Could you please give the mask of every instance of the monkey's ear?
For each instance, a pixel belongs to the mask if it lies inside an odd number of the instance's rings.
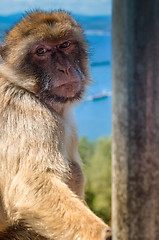
[[[6,51],[7,49],[5,45],[1,45],[0,48],[0,56],[1,56],[4,61],[6,56]]]

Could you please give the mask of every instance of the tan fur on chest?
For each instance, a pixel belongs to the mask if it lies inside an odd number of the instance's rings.
[[[67,184],[71,190],[81,197],[84,198],[84,191],[85,179],[84,175],[82,171],[82,162],[78,152],[78,139],[76,126],[73,120],[72,114],[68,114],[70,115],[65,115],[65,122],[64,126],[66,143],[66,158],[69,162],[70,170],[70,176],[68,181]],[[70,117],[71,115],[71,119]]]

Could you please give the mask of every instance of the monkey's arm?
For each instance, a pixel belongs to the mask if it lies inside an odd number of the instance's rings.
[[[3,159],[2,169],[4,169],[3,184],[1,183],[2,188],[4,192],[3,199],[6,211],[9,217],[9,221],[14,222],[22,221],[28,226],[38,233],[48,238],[60,240],[95,240],[99,239],[104,240],[110,234],[105,232],[110,229],[84,205],[81,201],[68,187],[64,182],[64,180],[68,173],[68,168],[66,160],[63,153],[63,144],[61,136],[62,128],[56,116],[52,116],[46,109],[38,105],[36,101],[28,101],[24,94],[17,103],[15,100],[10,102],[2,113],[3,119],[5,119],[3,128],[6,132],[1,140],[3,144],[3,148],[1,152]]]
[[[49,174],[34,172],[29,171],[24,174],[19,172],[12,183],[9,192],[9,197],[10,201],[9,206],[13,218],[17,219],[21,219],[29,226],[34,230],[41,235],[51,239],[68,240],[78,239],[83,240],[102,239],[106,239],[104,236],[104,232],[106,228],[105,224],[92,213],[69,189],[63,182],[56,177]]]

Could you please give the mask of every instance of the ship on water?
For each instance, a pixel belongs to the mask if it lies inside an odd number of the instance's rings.
[[[105,99],[105,98],[110,97],[112,96],[112,92],[110,91],[103,90],[102,93],[90,96],[87,96],[85,100],[88,101],[93,101]]]

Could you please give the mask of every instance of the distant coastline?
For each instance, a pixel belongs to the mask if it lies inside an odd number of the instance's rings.
[[[111,16],[107,15],[103,16],[95,16],[77,15],[73,14],[73,16],[79,23],[83,28],[86,35],[110,35],[111,31]],[[2,38],[5,32],[6,31],[10,30],[11,27],[21,19],[24,15],[23,13],[16,13],[18,14],[6,15],[0,15],[0,37]]]
[[[98,66],[96,67],[101,66],[110,65],[112,63],[109,61],[101,61],[99,62],[92,62],[90,65],[93,67],[95,67]]]

